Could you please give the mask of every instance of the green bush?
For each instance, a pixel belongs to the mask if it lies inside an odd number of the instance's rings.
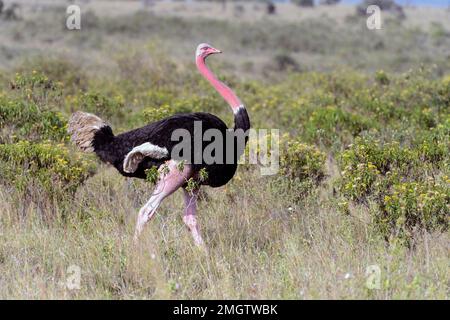
[[[68,135],[66,130],[67,126],[67,121],[60,113],[40,108],[35,102],[16,99],[11,99],[4,96],[0,96],[0,140],[5,142],[25,139],[32,141],[46,140],[48,139],[61,142],[68,139]]]
[[[433,127],[440,122],[450,106],[449,90],[446,86],[445,81],[441,82],[434,80],[428,75],[426,71],[418,72],[410,72],[401,76],[393,77],[388,77],[384,72],[380,71],[376,73],[376,82],[383,85],[377,85],[369,87],[363,90],[359,90],[349,97],[345,104],[351,107],[383,124],[398,130],[402,130],[413,127],[420,129],[428,129]]]
[[[13,144],[0,144],[0,169],[2,173],[0,177],[1,183],[7,186],[13,187],[27,198],[38,202],[43,199],[61,199],[68,194],[73,194],[76,190],[89,176],[93,174],[95,168],[93,161],[84,159],[78,154],[72,153],[62,144],[54,144],[50,142],[34,143],[27,141],[21,141]]]
[[[22,140],[34,141],[51,140],[58,142],[63,142],[68,140],[67,127],[67,121],[59,111],[54,111],[57,107],[61,107],[61,88],[59,83],[48,79],[45,75],[34,70],[31,74],[25,73],[17,73],[11,83],[11,91],[0,92],[0,143],[15,142]]]
[[[201,112],[209,112],[214,113],[219,107],[227,111],[225,103],[221,101],[217,101],[217,98],[208,96],[203,97],[195,96],[189,97],[182,97],[171,100],[164,104],[158,106],[145,108],[142,112],[143,117],[147,123],[157,121],[169,116],[180,113]],[[158,101],[163,101],[162,99]]]
[[[152,123],[172,115],[175,113],[174,110],[171,106],[167,105],[162,105],[162,106],[155,108],[152,107],[144,109],[142,113],[144,119],[146,123]]]
[[[113,96],[115,97],[110,97],[102,93],[93,90],[89,90],[85,92],[80,92],[79,94],[71,96],[71,95],[66,97],[66,103],[70,108],[72,110],[81,110],[87,112],[93,113],[100,117],[110,118],[115,117],[119,118],[123,118],[125,114],[123,97],[119,95]]]
[[[352,146],[340,154],[339,163],[342,170],[341,175],[337,182],[341,193],[346,199],[359,202],[374,201],[380,210],[373,210],[375,227],[387,238],[394,236],[410,241],[414,230],[425,230],[446,229],[448,225],[448,215],[450,211],[450,191],[446,175],[440,180],[444,182],[438,182],[439,178],[436,174],[436,169],[445,167],[443,163],[448,163],[448,136],[446,145],[439,145],[434,139],[441,134],[440,129],[430,133],[425,141],[416,146],[402,147],[396,142],[382,144],[380,141],[368,138],[357,138]]]
[[[26,62],[18,68],[19,73],[25,73],[29,70],[34,70],[34,74],[41,74],[46,76],[48,80],[61,85],[63,89],[67,89],[71,92],[84,88],[87,83],[87,76],[81,71],[79,66],[73,64],[70,60],[61,57],[51,58],[42,56],[38,56]]]
[[[141,95],[140,98],[140,103],[151,108],[165,105],[169,105],[174,99],[175,94],[173,90],[165,89],[160,89],[156,90],[152,89],[153,90],[148,90]]]
[[[62,94],[62,83],[51,80],[44,74],[35,70],[30,73],[25,72],[21,73],[16,73],[15,78],[11,81],[10,86],[13,92],[19,92],[19,97],[25,100],[32,101],[42,106],[51,104],[55,104],[57,105]]]
[[[280,174],[294,181],[310,180],[319,183],[325,175],[325,165],[326,155],[315,147],[296,141],[288,141],[287,147],[280,160]]]
[[[388,85],[390,82],[388,75],[382,70],[380,70],[376,72],[375,77],[376,82],[381,85]]]
[[[327,107],[318,109],[312,112],[307,123],[305,125],[306,137],[311,141],[320,142],[327,146],[330,146],[337,142],[343,143],[347,143],[351,141],[353,137],[358,135],[363,131],[367,130],[374,126],[369,120],[359,115],[350,113],[334,106],[329,106]]]
[[[175,113],[200,112],[204,112],[217,113],[225,110],[229,112],[226,103],[221,99],[219,95],[212,95],[198,96],[194,95],[194,96],[181,97],[172,101],[171,106]]]
[[[444,123],[439,123],[436,127],[418,134],[415,142],[418,154],[421,161],[430,163],[434,166],[440,168],[449,167],[450,143],[450,117],[448,117]]]
[[[397,237],[409,239],[415,231],[425,230],[429,231],[438,230],[446,230],[448,227],[450,211],[450,190],[448,181],[444,186],[433,182],[426,183],[407,182],[395,184],[389,194],[385,195],[381,203],[381,209],[375,219],[377,226],[384,235],[393,235]]]
[[[31,74],[23,73],[16,73],[15,77],[11,84],[12,89],[24,90],[40,88],[49,90],[50,89],[55,89],[58,85],[53,81],[51,80],[44,74],[35,70]]]
[[[339,184],[341,192],[349,199],[359,201],[363,201],[368,196],[375,195],[379,192],[380,180],[384,178],[392,182],[400,176],[407,175],[412,172],[408,169],[414,168],[417,164],[417,158],[411,150],[406,148],[401,148],[397,142],[382,144],[378,141],[370,138],[357,138],[353,144],[348,149],[341,153],[339,160],[339,165],[342,170]]]

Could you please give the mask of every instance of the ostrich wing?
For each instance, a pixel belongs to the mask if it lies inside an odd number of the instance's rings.
[[[143,144],[133,148],[126,156],[123,163],[123,170],[128,173],[132,173],[136,171],[140,162],[146,157],[154,158],[155,159],[159,159],[164,158],[168,156],[168,151],[166,148],[162,148],[156,145],[147,142]]]

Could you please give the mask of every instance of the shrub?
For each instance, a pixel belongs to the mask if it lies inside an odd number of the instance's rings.
[[[35,70],[36,75],[37,74],[45,75],[49,81],[60,84],[64,87],[74,91],[77,89],[83,88],[87,82],[87,76],[81,71],[79,66],[73,64],[71,61],[64,58],[49,58],[42,56],[31,59],[18,68],[19,73],[25,73],[26,75],[27,70]]]
[[[438,178],[433,173],[433,168],[448,160],[448,137],[447,144],[437,145],[435,138],[442,134],[433,131],[424,142],[414,147],[402,147],[396,142],[381,144],[378,140],[357,138],[352,146],[340,155],[339,162],[342,172],[338,184],[341,192],[347,199],[360,202],[364,202],[369,199],[375,202],[379,209],[372,211],[374,215],[374,226],[387,238],[392,236],[403,239],[409,242],[414,230],[425,230],[446,229],[448,225],[448,215],[450,211],[450,191],[446,177],[443,184],[437,182]]]
[[[28,141],[21,141],[13,144],[0,144],[0,165],[2,173],[0,180],[2,184],[13,187],[28,199],[34,201],[39,202],[45,200],[45,198],[59,200],[68,194],[73,194],[76,190],[89,176],[93,174],[95,168],[92,161],[83,159],[78,155],[70,152],[63,144],[53,144],[49,142],[37,143],[31,143]]]
[[[445,76],[442,80],[442,83],[444,86],[445,87],[449,90],[450,90],[450,75]]]
[[[0,131],[0,141],[15,141],[18,139],[25,139],[32,141],[46,140],[48,139],[62,142],[68,139],[66,128],[67,122],[60,113],[40,108],[34,102],[21,100],[10,99],[6,97],[0,97]]]
[[[174,114],[174,110],[168,105],[162,105],[161,107],[155,108],[152,107],[144,109],[142,113],[145,122],[150,123],[155,122],[164,118],[165,118]]]
[[[286,177],[295,181],[310,180],[316,182],[320,182],[325,175],[325,171],[324,164],[325,166],[326,155],[315,147],[296,141],[288,141],[286,150],[280,160],[281,164],[280,173]]]
[[[225,104],[218,95],[209,94],[204,96],[191,96],[178,98],[171,102],[171,107],[175,113],[200,112],[209,112],[213,113],[222,111],[226,109]]]
[[[308,145],[296,140],[289,140],[285,143],[282,143],[281,147],[279,173],[269,179],[269,185],[271,192],[281,197],[286,197],[286,201],[293,203],[298,203],[304,200],[306,195],[309,195],[318,190],[317,187],[325,176],[325,165],[326,155],[319,150],[315,146]]]
[[[418,72],[409,72],[399,77],[387,76],[385,72],[380,71],[375,74],[375,82],[380,85],[371,86],[364,89],[355,91],[341,103],[350,108],[365,114],[372,119],[384,125],[397,130],[402,130],[414,128],[421,129],[428,129],[434,127],[438,123],[442,121],[442,117],[445,116],[450,104],[449,88],[446,86],[445,81],[441,82],[429,79],[426,71]]]
[[[411,182],[407,182],[394,185],[388,195],[385,195],[381,203],[381,209],[375,219],[377,227],[384,235],[393,235],[404,239],[408,239],[412,236],[414,231],[425,230],[429,231],[438,230],[446,230],[448,227],[448,219],[450,212],[450,189],[447,185],[440,185],[434,182],[423,183]]]
[[[352,139],[363,131],[375,126],[371,121],[359,115],[350,113],[334,106],[329,106],[325,108],[320,108],[312,112],[307,123],[305,125],[305,131],[307,139],[311,141],[320,142],[327,146],[330,146],[337,142],[345,143],[351,141]]]
[[[39,88],[50,89],[55,88],[55,83],[52,81],[45,75],[34,70],[32,74],[20,73],[16,73],[15,77],[11,84],[12,89],[18,89],[22,90]]]
[[[173,100],[175,99],[174,97],[174,93],[172,90],[164,89],[152,90],[154,89],[150,90],[147,90],[140,98],[142,104],[146,106],[153,107],[161,106],[166,105],[170,105]]]
[[[166,104],[161,105],[161,106],[145,108],[142,112],[143,117],[146,122],[154,122],[175,114],[181,113],[200,112],[210,112],[214,113],[218,106],[225,109],[223,106],[225,104],[222,102],[218,102],[215,97],[205,96],[204,97],[198,96],[194,96],[190,97],[183,97],[175,99]]]
[[[290,55],[286,53],[281,53],[274,56],[273,61],[268,67],[269,70],[274,70],[278,72],[295,71],[300,71],[300,66],[296,60]]]
[[[341,192],[349,199],[359,201],[363,201],[368,196],[377,194],[379,185],[374,184],[384,177],[389,180],[393,180],[399,176],[407,174],[410,167],[415,165],[417,159],[409,149],[401,148],[398,143],[394,142],[381,145],[379,141],[368,138],[357,138],[350,148],[341,153],[339,160],[339,164],[342,170],[339,184]]]
[[[44,74],[35,70],[30,73],[16,73],[15,78],[11,81],[10,85],[12,90],[19,93],[20,97],[27,100],[30,100],[40,105],[47,105],[51,102],[58,101],[62,94],[61,87],[62,89],[62,83],[53,81],[51,80]]]
[[[388,85],[390,82],[388,75],[382,70],[380,70],[376,72],[375,77],[376,82],[382,85]]]
[[[4,93],[0,95],[0,142],[14,142],[23,139],[34,141],[51,140],[62,142],[68,139],[66,128],[67,122],[60,112],[52,111],[53,107],[62,105],[60,99],[62,95],[61,84],[51,80],[41,72],[34,71],[30,74],[26,73],[17,73],[11,83],[11,91]]]
[[[89,91],[85,92],[82,92],[77,95],[71,96],[66,97],[66,104],[68,104],[72,110],[81,110],[95,114],[98,116],[108,118],[115,116],[120,118],[124,116],[124,103],[123,98],[119,95],[112,97],[107,96],[104,94],[94,91]]]
[[[429,162],[434,166],[439,168],[444,167],[449,165],[450,143],[450,117],[448,117],[444,123],[439,123],[436,127],[429,130],[425,131],[417,136],[416,141],[416,146],[418,154],[420,161],[425,162]]]

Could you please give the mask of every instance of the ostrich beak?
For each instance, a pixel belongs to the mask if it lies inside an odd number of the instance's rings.
[[[222,51],[215,48],[211,47],[211,52],[210,50],[211,54],[223,53],[222,52]]]

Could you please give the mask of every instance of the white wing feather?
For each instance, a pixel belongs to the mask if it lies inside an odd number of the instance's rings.
[[[149,157],[155,159],[160,159],[168,156],[168,151],[165,147],[163,148],[156,145],[155,145],[148,142],[133,148],[126,156],[123,163],[123,170],[128,173],[132,173],[135,172],[139,164],[145,157]]]

